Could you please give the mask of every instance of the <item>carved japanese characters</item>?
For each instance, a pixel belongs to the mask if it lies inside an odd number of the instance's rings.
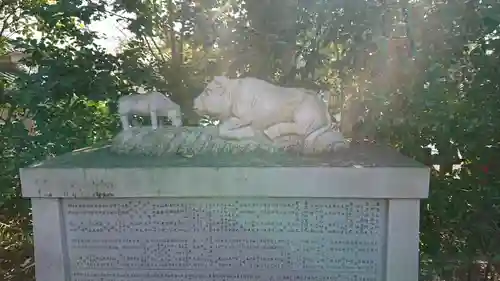
[[[271,142],[277,142],[285,136],[295,135],[303,138],[305,151],[313,149],[319,145],[333,145],[343,141],[342,135],[338,132],[334,132],[332,128],[333,124],[328,112],[326,104],[311,90],[299,88],[290,88],[280,87],[259,79],[254,78],[230,79],[224,76],[219,76],[214,78],[194,101],[194,110],[199,114],[206,114],[221,120],[219,131],[220,137],[232,139],[243,139],[257,136],[266,138]]]
[[[179,106],[162,93],[156,92],[150,92],[148,93],[131,95],[120,97],[118,104],[118,110],[123,128],[123,130],[127,130],[131,127],[128,119],[131,114],[145,116],[150,115],[152,128],[157,130],[158,126],[158,117],[161,116],[168,117],[171,121],[173,126],[178,127],[182,126],[181,111]]]
[[[160,198],[120,198],[97,200],[78,199],[63,203],[66,212],[65,223],[70,271],[76,280],[132,280],[155,281],[161,280],[192,281],[220,280],[235,281],[288,280],[382,280],[385,236],[383,230],[386,225],[386,215],[385,200],[303,198],[208,198],[177,198],[171,201]],[[216,272],[222,278],[214,278]]]

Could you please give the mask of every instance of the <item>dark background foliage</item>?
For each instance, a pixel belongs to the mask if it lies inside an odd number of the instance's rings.
[[[19,169],[36,161],[109,140],[119,129],[116,107],[116,97],[134,92],[137,86],[167,92],[183,108],[185,124],[196,125],[201,121],[190,111],[192,99],[214,75],[224,74],[233,77],[255,76],[279,84],[331,90],[330,110],[332,114],[342,112],[342,131],[354,141],[373,141],[387,144],[432,168],[431,196],[421,203],[421,280],[499,280],[500,245],[499,174],[500,139],[499,38],[500,5],[497,1],[421,0],[401,3],[396,7],[373,0],[328,1],[324,0],[286,0],[242,1],[238,0],[78,1],[16,0],[0,2],[0,124],[0,280],[33,280],[33,253],[29,202],[20,197]],[[89,24],[108,16],[116,16],[131,34],[115,53],[110,54],[97,44],[98,34],[87,29]],[[394,19],[406,22],[403,36],[389,32],[397,25]],[[13,51],[28,54],[19,62],[12,61]]]

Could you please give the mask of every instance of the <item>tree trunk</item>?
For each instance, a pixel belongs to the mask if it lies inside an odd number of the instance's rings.
[[[172,65],[176,67],[178,66],[178,60],[177,41],[176,36],[174,28],[174,15],[175,13],[173,0],[168,0],[167,6],[168,14],[168,28],[169,28],[168,32],[170,40],[171,45],[172,59]]]

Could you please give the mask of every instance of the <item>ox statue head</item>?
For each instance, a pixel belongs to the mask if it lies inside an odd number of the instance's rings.
[[[208,115],[214,117],[222,118],[228,116],[230,112],[231,102],[229,98],[229,94],[228,89],[230,85],[231,80],[224,76],[216,76],[206,87],[200,95],[194,99],[193,109],[197,114],[202,115]]]

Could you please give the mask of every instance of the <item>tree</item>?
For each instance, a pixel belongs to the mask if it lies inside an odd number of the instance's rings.
[[[23,25],[19,25],[18,36],[8,38],[3,34],[1,48],[18,50],[31,55],[19,61],[27,66],[29,71],[18,71],[11,73],[10,78],[3,81],[3,92],[1,101],[2,108],[9,108],[0,130],[1,169],[0,174],[0,215],[1,221],[0,234],[3,248],[0,254],[0,274],[4,280],[32,280],[32,246],[30,242],[30,229],[29,202],[20,197],[19,169],[37,161],[102,141],[108,140],[118,128],[117,121],[107,105],[109,100],[115,100],[118,95],[129,91],[129,87],[123,84],[116,74],[120,64],[117,58],[104,53],[94,42],[96,35],[85,29],[85,25],[103,15],[104,3],[84,3],[62,1],[54,4],[42,2],[25,2],[20,10],[21,17],[32,19]],[[29,134],[16,116],[24,115],[27,111],[36,124],[36,134]],[[42,34],[36,39],[36,33]],[[15,1],[12,6],[19,5]]]
[[[355,0],[342,2],[319,0],[312,1],[292,0],[240,1],[192,0],[138,1],[122,0],[110,4],[106,2],[73,2],[15,1],[0,6],[0,21],[17,32],[17,38],[7,38],[6,28],[0,28],[0,56],[16,49],[30,55],[20,61],[27,69],[0,63],[4,76],[0,81],[0,104],[7,109],[6,119],[1,125],[0,216],[6,223],[0,229],[1,243],[15,245],[0,254],[4,279],[18,277],[25,281],[29,274],[20,274],[26,267],[18,267],[31,252],[29,237],[29,204],[20,198],[18,169],[35,161],[110,139],[119,128],[114,103],[119,95],[129,94],[135,85],[167,92],[186,114],[184,123],[195,125],[199,119],[190,112],[192,99],[203,89],[205,81],[222,74],[234,77],[255,76],[282,85],[332,90],[331,111],[342,111],[343,132],[357,141],[367,140],[387,143],[419,161],[433,167],[430,198],[422,203],[421,259],[423,277],[462,280],[492,280],[498,267],[498,184],[497,175],[500,137],[497,133],[499,115],[498,48],[499,4],[494,1],[400,1],[398,9],[390,8],[390,2]],[[110,13],[120,16],[134,35],[116,56],[107,54],[95,44],[96,35],[85,28],[90,22]],[[394,12],[398,19],[408,22],[411,44],[406,40],[389,40],[389,31],[393,26]],[[26,114],[36,122],[36,134],[29,134],[19,120]],[[477,260],[484,261],[485,267],[479,268]],[[406,53],[396,51],[401,46]]]

